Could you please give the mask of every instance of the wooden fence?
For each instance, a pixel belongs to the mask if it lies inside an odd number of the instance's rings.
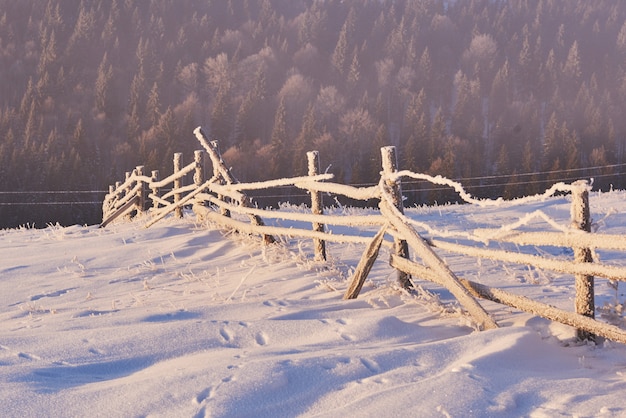
[[[614,281],[626,281],[626,268],[603,264],[592,258],[594,249],[626,250],[626,236],[590,233],[589,182],[581,181],[570,184],[558,183],[540,195],[519,199],[519,204],[542,200],[558,192],[572,193],[571,228],[559,227],[542,213],[533,213],[528,216],[542,216],[557,227],[557,232],[518,232],[515,225],[492,230],[479,230],[465,236],[476,242],[471,245],[456,244],[436,236],[438,232],[403,215],[401,179],[406,177],[453,187],[466,202],[479,206],[500,205],[500,201],[475,199],[464,190],[461,185],[448,179],[405,171],[398,171],[394,146],[381,148],[382,170],[379,184],[369,187],[354,187],[331,182],[332,174],[319,174],[319,161],[317,151],[307,153],[309,171],[307,176],[252,183],[239,183],[221,159],[216,141],[208,141],[200,127],[193,132],[205,150],[195,152],[193,162],[183,167],[181,154],[174,154],[174,173],[161,181],[155,170],[150,177],[144,175],[142,166],[126,174],[126,180],[111,187],[103,203],[103,227],[119,217],[145,211],[149,216],[146,228],[172,213],[181,218],[183,206],[191,206],[197,217],[223,227],[245,233],[262,235],[269,244],[279,235],[315,240],[315,257],[319,260],[326,260],[326,241],[365,244],[366,248],[343,299],[357,298],[382,245],[393,248],[390,263],[398,272],[399,284],[410,289],[413,279],[427,280],[447,288],[482,330],[499,326],[478,302],[477,298],[489,300],[575,327],[580,340],[593,340],[598,336],[626,344],[626,330],[594,319],[594,277],[602,277]],[[575,311],[565,311],[515,294],[458,277],[441,258],[437,251],[456,253],[465,256],[523,265],[573,275],[576,285]],[[309,192],[311,196],[311,214],[256,208],[244,192],[282,187],[293,186]],[[361,216],[331,216],[323,213],[322,193],[329,193],[363,201],[376,199],[379,203],[380,214]],[[554,246],[574,249],[574,258],[570,261],[489,248],[486,241],[541,246]],[[326,225],[346,226],[355,229],[377,227],[379,232],[372,238],[355,235],[327,233]],[[289,228],[264,224],[263,218],[311,223],[311,229]],[[209,156],[212,166],[212,176],[208,178],[205,168],[205,155]],[[193,172],[193,183],[185,186],[182,180]],[[427,230],[431,238],[425,240],[416,229]],[[170,185],[172,190],[163,194],[159,191]]]

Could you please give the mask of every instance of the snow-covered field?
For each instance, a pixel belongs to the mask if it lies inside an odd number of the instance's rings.
[[[398,289],[384,248],[358,300],[341,300],[364,246],[329,244],[329,262],[314,262],[311,241],[284,238],[280,244],[265,248],[257,238],[231,234],[195,223],[192,214],[181,220],[168,218],[146,230],[145,219],[114,224],[104,229],[88,227],[0,230],[0,408],[4,417],[83,416],[120,417],[178,417],[385,416],[463,417],[506,416],[556,417],[626,416],[626,345],[600,340],[597,345],[575,343],[574,329],[491,303],[482,302],[502,328],[478,333],[447,291],[418,280],[418,290],[410,294]],[[463,277],[522,294],[562,308],[573,310],[573,277],[528,268],[442,254],[454,272]],[[520,208],[505,205],[489,208],[456,205],[408,210],[407,214],[438,229],[466,231],[509,224],[540,208],[563,226],[569,224],[569,197],[558,197]],[[591,194],[591,210],[599,232],[626,233],[626,193]],[[597,305],[620,326],[623,288],[596,280]],[[573,257],[569,250],[550,248],[526,248],[520,250],[563,258]],[[622,254],[599,253],[603,261],[624,263]],[[543,221],[537,220],[523,228],[551,228]]]

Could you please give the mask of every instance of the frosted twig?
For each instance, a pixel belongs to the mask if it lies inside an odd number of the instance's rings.
[[[533,219],[539,218],[543,220],[558,231],[565,233],[573,233],[574,231],[567,226],[560,225],[557,222],[542,211],[538,210],[528,214],[517,221],[494,230],[482,230],[483,234],[476,236],[487,240],[492,239],[496,239],[503,236],[512,231],[522,226],[528,225]]]
[[[232,298],[240,288],[244,282],[252,273],[255,269],[256,266],[253,266],[251,270],[244,276],[242,278],[240,282],[229,297],[225,300],[228,301],[232,299]]]

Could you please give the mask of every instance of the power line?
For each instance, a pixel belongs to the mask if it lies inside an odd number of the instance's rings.
[[[105,194],[109,192],[100,190],[96,191],[88,191],[82,190],[80,191],[0,191],[0,195],[8,195],[43,194],[51,195],[52,194]]]
[[[4,203],[0,203],[0,206],[36,206],[65,205],[102,205],[102,201],[83,202],[79,201],[67,201],[65,202],[18,202]]]
[[[542,171],[525,173],[457,178],[453,180],[465,185],[469,189],[479,189],[518,185],[527,185],[544,183],[547,179],[523,181],[504,182],[489,184],[467,185],[468,182],[480,180],[488,180],[507,179],[534,176],[540,176],[590,171],[626,167],[626,163],[558,170]],[[75,191],[0,191],[0,195],[54,195],[107,194],[108,190],[79,190]],[[50,205],[91,205],[102,204],[102,201],[62,201],[60,202],[18,202],[0,203],[0,206],[27,206]],[[251,195],[252,199],[268,199],[305,197],[309,194],[293,194],[289,193],[285,195]],[[448,190],[448,187],[412,188],[406,187],[403,192],[432,191]],[[550,179],[550,181],[559,182],[577,180],[581,176],[569,176]],[[401,183],[406,186],[427,183],[431,183],[426,180],[408,180]],[[618,176],[619,173],[589,175],[594,179]],[[374,186],[378,183],[354,183],[349,186],[358,187],[369,187]],[[293,189],[295,186],[286,185],[273,188],[274,189]]]

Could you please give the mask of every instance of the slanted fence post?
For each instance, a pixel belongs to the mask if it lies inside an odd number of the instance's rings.
[[[572,227],[579,230],[587,232],[591,232],[591,221],[589,203],[589,183],[585,180],[580,180],[573,183],[571,213]],[[576,313],[592,318],[596,317],[595,316],[594,285],[594,277],[589,275],[577,274],[575,277],[575,284],[576,292],[575,307]],[[578,263],[587,263],[594,262],[590,248],[574,248],[575,261]],[[595,341],[595,335],[587,331],[577,329],[577,338],[582,341],[587,340]]]
[[[381,147],[382,162],[382,166],[384,174],[387,175],[397,172],[397,162],[396,147],[394,146]],[[394,206],[403,214],[403,201],[400,181],[387,180],[387,184],[391,190]],[[409,259],[409,253],[407,241],[397,238],[394,240],[395,252],[398,256]],[[410,275],[401,270],[397,270],[397,276],[399,284],[404,288],[411,288]]]
[[[181,199],[181,194],[177,191],[183,186],[183,181],[182,177],[176,177],[173,183],[174,191],[175,189],[174,198],[174,204],[178,204]],[[174,174],[180,172],[182,165],[183,153],[175,153],[173,161],[174,167]],[[175,209],[175,218],[183,218],[183,212],[182,207],[178,206]]]
[[[154,196],[158,198],[160,194],[160,189],[153,185],[159,181],[159,170],[153,170],[151,173],[151,191]],[[159,206],[158,200],[157,199],[153,199],[152,204],[153,209],[157,209]]]
[[[307,152],[308,168],[308,176],[314,176],[320,174],[320,168],[319,155],[318,151]],[[310,190],[311,198],[311,209],[313,214],[318,215],[323,215],[323,202],[322,193],[314,190]],[[326,261],[326,249],[325,240],[319,239],[314,239],[315,255],[315,261]],[[317,232],[324,232],[324,224],[320,223],[312,223],[313,230]]]

